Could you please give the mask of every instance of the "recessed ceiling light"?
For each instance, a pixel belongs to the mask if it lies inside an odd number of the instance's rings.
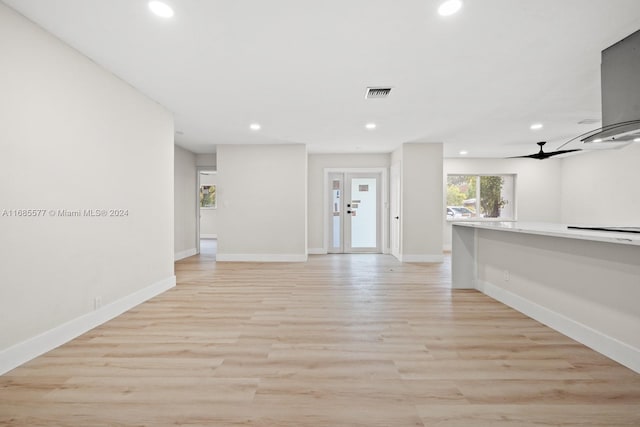
[[[543,124],[541,123],[535,123],[530,126],[531,131],[532,130],[539,130],[543,128]]]
[[[149,9],[156,15],[165,18],[170,18],[174,16],[174,12],[172,8],[164,2],[158,1],[150,1],[148,4]]]
[[[640,142],[640,136],[639,138],[636,138],[632,141],[635,142]]]
[[[596,138],[598,139],[594,139],[593,142],[598,143],[602,142],[603,140],[600,138]]]
[[[257,131],[261,129],[261,125],[257,123],[253,123],[250,125],[250,129],[254,131]]]
[[[447,0],[441,4],[438,9],[438,13],[442,16],[449,16],[459,12],[463,5],[463,0]]]
[[[372,130],[376,128],[378,126],[374,123],[369,123],[365,125],[366,129]]]
[[[468,153],[468,151],[464,150],[463,150],[458,153],[461,155],[467,155]]]

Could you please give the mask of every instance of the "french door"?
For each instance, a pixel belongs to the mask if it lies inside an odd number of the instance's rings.
[[[329,202],[329,242],[328,253],[381,253],[381,226],[382,222],[381,197],[381,173],[349,173],[333,172],[328,174]]]

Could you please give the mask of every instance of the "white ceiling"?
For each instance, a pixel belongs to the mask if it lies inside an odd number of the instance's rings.
[[[405,142],[444,142],[446,157],[457,157],[460,150],[468,150],[468,157],[497,157],[535,153],[537,140],[547,140],[549,152],[573,137],[600,126],[577,124],[584,119],[600,119],[600,51],[640,28],[640,0],[467,0],[461,13],[444,19],[437,14],[438,0],[168,0],[176,14],[166,21],[150,13],[145,0],[1,0],[175,113],[176,143],[197,153],[215,152],[215,144],[256,143],[306,143],[310,152],[389,152]],[[389,99],[364,100],[366,86],[393,86]],[[528,128],[533,122],[544,122],[544,129],[534,132]],[[259,132],[248,129],[253,121],[263,125]],[[375,130],[364,129],[369,121],[378,124]]]

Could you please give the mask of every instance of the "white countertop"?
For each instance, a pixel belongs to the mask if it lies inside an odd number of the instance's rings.
[[[576,229],[569,229],[568,226],[574,224],[568,224],[528,222],[454,222],[452,225],[480,229],[512,232],[576,239],[640,246],[640,233],[635,233],[613,232]]]

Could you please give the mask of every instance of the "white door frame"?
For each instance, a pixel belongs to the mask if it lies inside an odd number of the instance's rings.
[[[380,243],[382,253],[386,254],[389,253],[388,231],[389,229],[389,211],[388,172],[388,168],[324,168],[323,196],[323,252],[328,254],[329,244],[329,211],[328,207],[330,203],[329,198],[329,173],[381,173],[381,208],[382,212],[381,225],[381,239]]]
[[[391,166],[390,171],[390,191],[389,195],[390,199],[390,228],[389,232],[390,246],[390,253],[397,258],[401,260],[401,247],[402,241],[401,237],[402,233],[401,210],[401,171],[400,163],[396,163]],[[393,246],[396,242],[397,247]]]

